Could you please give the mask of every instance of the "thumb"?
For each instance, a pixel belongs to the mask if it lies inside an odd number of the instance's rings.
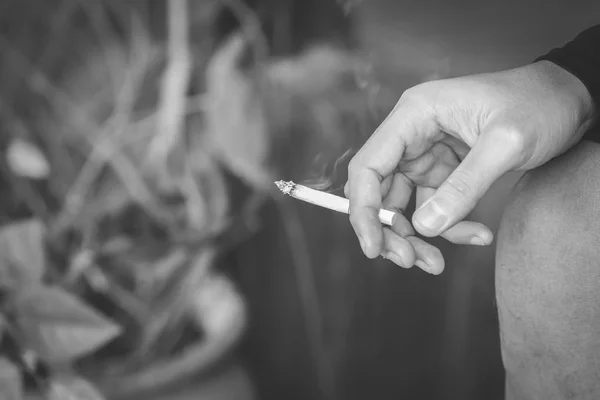
[[[416,230],[423,235],[429,237],[440,235],[467,216],[496,180],[511,169],[518,154],[517,147],[505,140],[510,135],[500,134],[482,134],[464,159],[440,186],[436,191],[413,215],[413,224]]]

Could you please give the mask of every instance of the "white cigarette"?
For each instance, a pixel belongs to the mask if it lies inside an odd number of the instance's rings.
[[[345,198],[297,184],[291,181],[288,182],[279,180],[281,181],[274,182],[280,190],[285,194],[289,195],[294,198],[322,207],[335,211],[347,214],[349,214],[349,200]],[[380,209],[378,217],[381,223],[389,226],[393,225],[396,213],[390,210]]]

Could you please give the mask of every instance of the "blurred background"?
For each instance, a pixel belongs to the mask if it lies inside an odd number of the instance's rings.
[[[6,0],[0,3],[0,247],[11,260],[39,266],[39,285],[59,289],[107,320],[65,316],[66,300],[38,309],[46,301],[10,300],[16,284],[7,279],[8,262],[0,263],[2,313],[7,329],[0,345],[0,379],[19,375],[22,384],[17,396],[69,393],[75,398],[238,399],[503,399],[503,382],[494,291],[494,248],[459,247],[434,239],[446,257],[446,271],[435,278],[416,268],[405,271],[382,259],[369,261],[361,253],[347,217],[282,196],[271,183],[276,179],[293,180],[340,193],[350,156],[385,117],[405,89],[424,81],[519,66],[562,44],[598,20],[600,5],[597,1],[347,0]],[[495,229],[517,174],[504,177],[485,197],[471,216]],[[46,325],[27,324],[34,308]],[[48,347],[61,348],[69,357],[49,353]],[[23,258],[39,248],[36,262]]]

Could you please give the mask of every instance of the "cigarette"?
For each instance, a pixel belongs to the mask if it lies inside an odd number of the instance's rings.
[[[345,198],[297,184],[291,181],[285,181],[279,180],[274,184],[285,194],[297,199],[325,208],[342,213],[349,214],[349,200]],[[392,226],[395,219],[396,213],[392,211],[384,209],[380,209],[379,214],[379,219],[382,224]]]

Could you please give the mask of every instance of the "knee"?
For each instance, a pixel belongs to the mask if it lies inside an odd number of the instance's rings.
[[[585,242],[597,243],[600,236],[598,221],[600,214],[600,144],[585,141],[567,153],[532,171],[525,173],[515,186],[504,211],[498,235],[497,248],[499,265],[510,266],[513,262],[505,262],[505,256],[514,259],[518,257],[518,264],[522,264],[525,258],[537,257],[544,254],[553,259],[566,261],[579,254]]]
[[[569,280],[569,271],[574,272],[578,277],[587,267],[591,273],[597,270],[595,260],[600,254],[597,249],[600,239],[600,144],[584,141],[567,153],[532,171],[526,172],[515,186],[505,209],[497,236],[496,257],[497,272],[519,273],[521,278],[537,281],[559,274],[561,278]],[[571,267],[562,269],[566,265]]]
[[[566,367],[576,370],[588,363],[584,348],[595,346],[593,319],[599,319],[600,283],[600,224],[600,145],[583,141],[569,152],[537,169],[525,174],[515,187],[505,209],[497,236],[496,261],[496,292],[500,322],[502,353],[507,375],[525,376],[559,380]],[[566,395],[572,389],[559,385]]]

